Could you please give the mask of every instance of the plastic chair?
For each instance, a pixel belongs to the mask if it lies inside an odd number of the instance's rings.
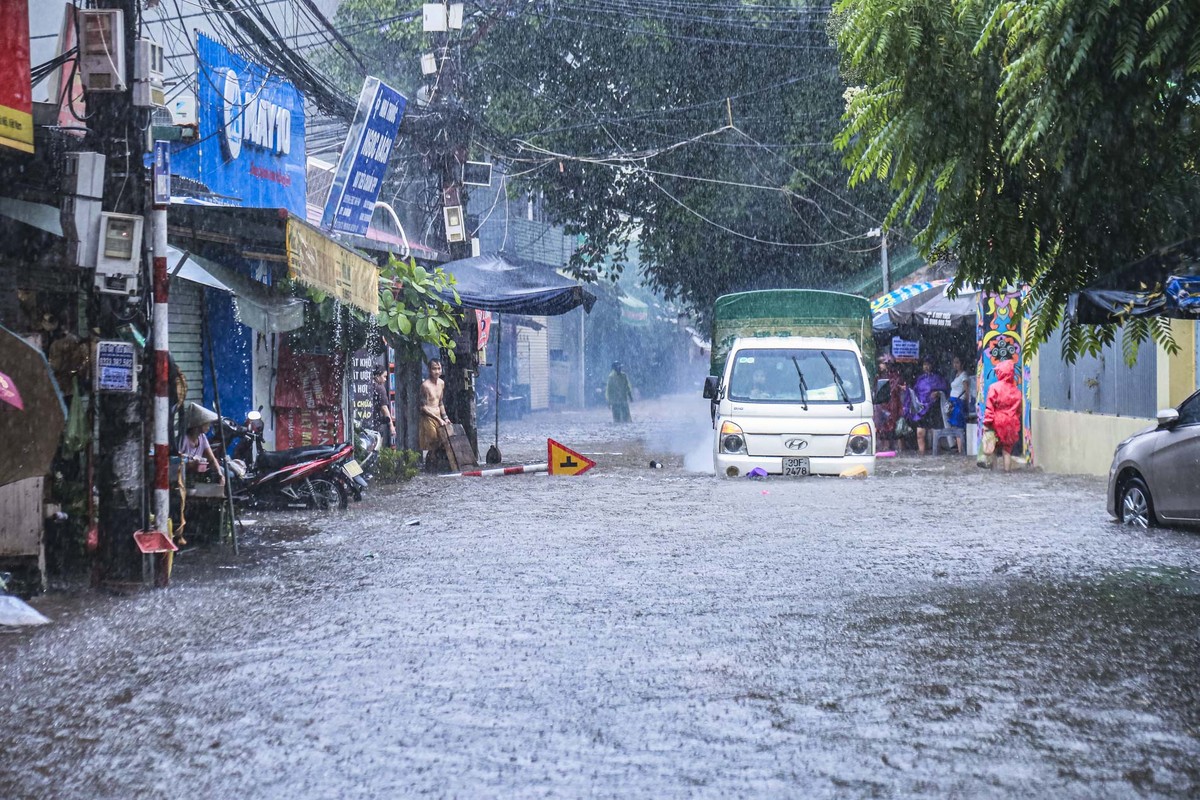
[[[944,440],[953,443],[956,439],[959,443],[960,450],[964,455],[966,452],[965,429],[961,428],[946,428],[937,430],[932,433],[932,451],[933,455],[938,455]]]

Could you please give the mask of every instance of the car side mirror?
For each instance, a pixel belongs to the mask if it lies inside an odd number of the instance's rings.
[[[720,377],[711,375],[706,377],[703,390],[703,397],[707,399],[716,399],[719,391],[720,381]]]
[[[1177,409],[1173,408],[1160,409],[1157,413],[1157,423],[1160,428],[1169,428],[1175,425],[1179,420],[1179,413]]]

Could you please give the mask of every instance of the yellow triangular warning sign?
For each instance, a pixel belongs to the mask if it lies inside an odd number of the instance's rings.
[[[550,475],[578,475],[583,473],[595,466],[597,463],[552,439],[548,439],[548,470]]]

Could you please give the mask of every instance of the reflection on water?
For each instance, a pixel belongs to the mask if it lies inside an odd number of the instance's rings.
[[[374,493],[342,515],[258,515],[239,556],[198,550],[181,557],[171,590],[118,599],[84,591],[36,600],[55,623],[47,629],[0,636],[0,797],[451,796],[1070,796],[1194,796],[1200,783],[1200,702],[1195,687],[1200,538],[1190,533],[1129,531],[1105,520],[1102,482],[1031,474],[993,475],[954,458],[905,459],[872,480],[721,480],[683,468],[691,431],[708,425],[706,404],[635,404],[633,425],[615,428],[606,412],[532,417],[501,431],[506,462],[544,460],[547,435],[581,452],[615,453],[583,477],[425,478]]]

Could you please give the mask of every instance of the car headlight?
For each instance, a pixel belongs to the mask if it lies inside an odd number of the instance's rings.
[[[872,432],[869,423],[861,423],[853,428],[850,433],[845,450],[845,455],[850,456],[860,456],[869,454],[873,452],[872,441]]]
[[[719,437],[720,452],[725,453],[737,453],[744,454],[746,451],[745,439],[742,429],[736,424],[730,421],[724,421],[721,427]]]

